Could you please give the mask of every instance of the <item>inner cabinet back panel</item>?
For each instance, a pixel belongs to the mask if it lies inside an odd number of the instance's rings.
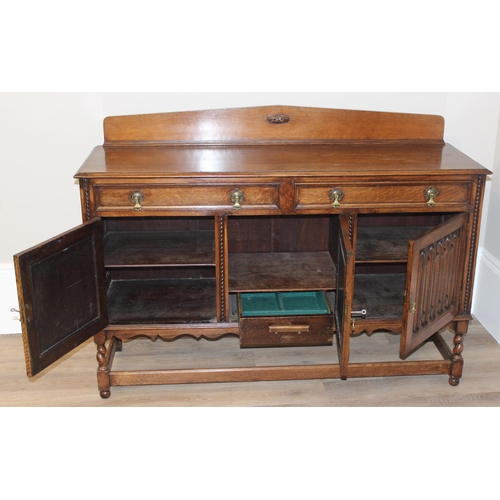
[[[128,231],[108,233],[104,239],[105,267],[154,266],[158,267],[171,265],[180,266],[184,265],[213,266],[215,261],[214,248],[214,231],[184,231]]]
[[[358,265],[357,272],[362,273],[369,269],[368,264],[384,264],[385,270],[380,272],[388,272],[388,263],[405,263],[407,260],[409,240],[416,238],[428,230],[444,221],[450,214],[402,215],[395,214],[389,215],[363,215],[359,214],[357,220],[356,261]]]
[[[120,231],[147,230],[153,231],[160,230],[214,230],[214,221],[213,217],[117,217],[104,219],[106,231]]]
[[[409,215],[403,214],[391,214],[387,215],[371,214],[359,214],[357,220],[358,227],[410,227],[433,226],[437,225],[443,221],[444,214],[439,213],[437,214],[413,214]]]
[[[108,291],[108,312],[110,324],[150,324],[215,322],[216,316],[215,279],[185,279],[181,280],[167,279],[157,279],[140,281],[134,280],[115,280],[111,282]]]
[[[404,297],[405,273],[393,273],[391,274],[360,274],[355,276],[355,284],[353,308],[355,310],[367,309],[367,318],[402,318]],[[362,322],[362,318],[356,321]]]
[[[329,216],[284,217],[230,217],[228,223],[228,238],[229,252],[316,252],[328,250],[329,232]]]
[[[241,292],[301,290],[332,290],[335,285],[335,269],[329,249],[330,233],[330,216],[277,217],[251,217],[229,218],[228,227],[229,269],[229,288],[231,292]]]
[[[138,217],[128,218],[105,219],[104,256],[108,286],[107,294],[110,324],[167,324],[216,321],[215,254],[215,223],[213,217]]]
[[[214,218],[161,218],[111,219],[105,220],[106,234],[104,240],[105,267],[153,267],[176,266],[215,266]]]

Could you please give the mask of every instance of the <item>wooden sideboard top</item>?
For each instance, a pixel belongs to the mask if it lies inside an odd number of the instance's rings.
[[[95,148],[77,173],[75,178],[96,177],[122,177],[145,176],[151,177],[202,176],[274,176],[278,177],[295,176],[329,176],[339,174],[353,176],[370,175],[407,175],[448,173],[477,174],[491,174],[488,170],[450,145],[441,146],[355,145],[310,145],[214,147],[138,147],[108,148],[101,146]]]
[[[489,174],[489,171],[453,147],[443,142],[444,120],[441,116],[281,106],[266,106],[261,107],[109,117],[104,120],[104,145],[95,148],[74,177],[123,177],[146,176],[150,177],[203,176],[329,176],[339,174],[353,176],[374,174],[390,176],[444,173]]]

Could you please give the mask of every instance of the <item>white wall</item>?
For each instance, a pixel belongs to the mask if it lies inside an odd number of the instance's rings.
[[[498,143],[498,124],[500,105],[500,93],[454,93],[432,92],[396,93],[263,93],[211,93],[0,93],[0,174],[2,189],[0,199],[0,226],[2,230],[2,244],[0,248],[0,333],[14,333],[21,330],[10,309],[17,306],[12,260],[12,255],[79,224],[81,219],[78,187],[72,177],[95,145],[102,144],[102,121],[105,116],[113,115],[276,104],[436,114],[446,117],[445,139],[488,168],[500,170],[495,159]],[[490,223],[481,239],[496,258],[500,258],[495,248],[499,248],[496,238],[500,238],[499,217],[490,217]],[[500,202],[499,189],[490,190],[496,194],[496,210]],[[477,289],[481,291],[481,283],[477,283]]]
[[[500,135],[500,93],[447,93],[445,118],[446,122],[445,140],[486,167],[493,171],[494,175],[490,177],[486,185],[485,200],[482,217],[482,227],[479,242],[479,252],[476,273],[475,287],[472,306],[472,312],[494,337],[500,343],[500,322],[496,313],[500,299]]]
[[[497,114],[496,118],[497,124],[494,140],[493,163],[492,169],[494,173],[489,186],[488,202],[484,209],[485,213],[484,217],[485,223],[483,229],[476,274],[476,288],[473,303],[473,312],[483,325],[494,337],[500,344],[500,321],[498,315],[498,311],[500,303],[500,113],[497,106]],[[489,136],[488,141],[492,140]]]
[[[81,220],[78,187],[72,177],[79,165],[83,162],[93,145],[102,142],[102,104],[98,95],[83,93],[0,93],[0,172],[1,186],[0,207],[0,226],[2,233],[0,249],[0,333],[20,332],[19,322],[11,318],[18,316],[11,313],[9,309],[18,307],[12,261],[12,255],[36,244],[78,224]]]

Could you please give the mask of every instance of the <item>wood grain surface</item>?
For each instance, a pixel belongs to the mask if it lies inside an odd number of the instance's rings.
[[[339,379],[237,383],[186,384],[161,386],[113,387],[111,399],[100,399],[96,384],[96,347],[91,340],[42,373],[29,380],[25,373],[21,335],[0,335],[0,407],[91,407],[95,406],[142,407],[232,407],[271,406],[348,407],[353,406],[378,407],[493,407],[500,406],[500,346],[475,319],[464,339],[464,375],[457,387],[449,386],[447,375],[435,375],[349,379],[345,381]],[[114,369],[125,369],[133,366],[138,369],[203,367],[260,366],[286,364],[326,363],[337,358],[336,347],[329,347],[240,349],[236,338],[227,337],[217,341],[179,339],[174,342],[151,341],[147,339],[124,342],[123,351],[116,354]],[[351,339],[351,357],[353,362],[398,360],[399,335],[377,333],[369,337],[365,335]],[[433,345],[427,345],[409,359],[439,359],[439,355]],[[451,333],[445,331],[443,335],[449,343]]]

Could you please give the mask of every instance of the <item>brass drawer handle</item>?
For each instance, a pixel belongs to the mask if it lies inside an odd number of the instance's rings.
[[[309,333],[309,324],[303,324],[301,325],[269,325],[269,333],[276,333],[274,334],[283,333],[295,333],[299,334],[304,333]]]
[[[144,195],[139,191],[135,191],[137,192],[133,192],[130,196],[130,200],[134,203],[134,210],[139,211],[141,211],[143,207],[141,205],[144,199]]]
[[[342,200],[344,196],[344,192],[339,188],[335,188],[330,191],[329,195],[331,200],[332,200],[332,207],[335,208],[339,208],[341,207],[340,200]]]
[[[436,204],[434,200],[439,193],[439,191],[434,187],[432,186],[427,188],[424,192],[424,194],[427,200],[428,200],[427,204],[429,207],[433,207],[437,205]]]
[[[238,210],[242,208],[242,206],[240,202],[243,201],[244,197],[243,192],[238,189],[236,189],[230,193],[230,199],[233,203],[233,208],[237,210]]]

